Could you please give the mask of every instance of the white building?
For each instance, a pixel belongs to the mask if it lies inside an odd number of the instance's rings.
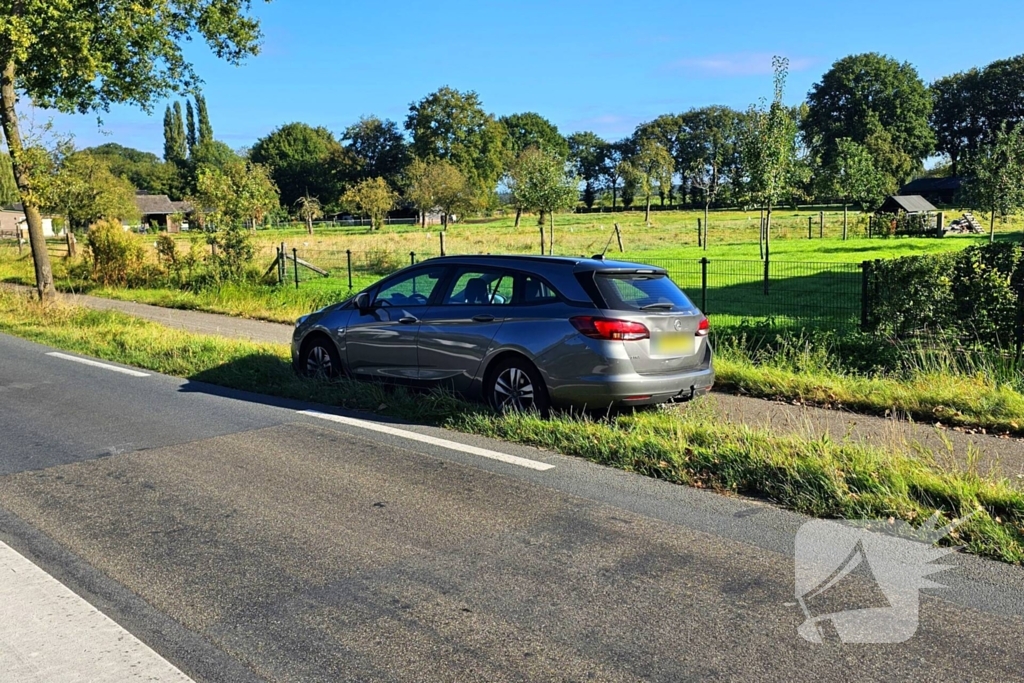
[[[14,204],[0,208],[0,238],[9,239],[13,239],[15,236],[20,226],[23,239],[28,239],[28,229],[27,222],[21,204]],[[45,237],[55,237],[53,226],[52,218],[43,217],[43,231]]]

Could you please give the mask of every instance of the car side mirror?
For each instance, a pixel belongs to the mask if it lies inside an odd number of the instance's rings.
[[[354,303],[355,307],[359,310],[360,314],[366,314],[370,308],[370,300],[367,292],[361,292],[355,296]]]

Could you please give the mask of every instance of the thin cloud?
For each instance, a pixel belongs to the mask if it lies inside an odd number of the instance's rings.
[[[688,58],[678,60],[667,65],[668,70],[684,72],[695,75],[713,77],[737,77],[767,75],[772,73],[773,53],[734,53]],[[805,70],[814,65],[814,60],[806,57],[790,57],[790,70],[794,72]]]

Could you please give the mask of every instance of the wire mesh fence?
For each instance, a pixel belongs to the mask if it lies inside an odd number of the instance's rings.
[[[754,322],[781,327],[817,327],[837,329],[856,329],[865,318],[864,277],[863,264],[846,263],[710,259],[645,259],[644,263],[665,269],[669,275],[707,315],[720,325]],[[304,248],[285,251],[284,269],[279,268],[279,280],[283,283],[337,290],[340,296],[363,289],[382,277],[437,255],[415,252],[402,253],[384,250],[355,251]]]

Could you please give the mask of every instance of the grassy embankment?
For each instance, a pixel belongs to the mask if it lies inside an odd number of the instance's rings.
[[[944,471],[933,466],[926,454],[884,450],[856,444],[778,436],[716,420],[706,404],[697,403],[684,411],[658,410],[600,420],[563,416],[545,422],[534,416],[498,416],[439,392],[426,395],[349,382],[321,383],[299,379],[292,373],[286,348],[191,334],[114,313],[59,306],[42,307],[25,296],[0,291],[0,331],[80,353],[226,387],[353,408],[379,410],[395,416],[537,446],[676,483],[736,494],[756,496],[791,509],[819,517],[901,519],[918,524],[940,509],[945,519],[974,514],[950,539],[974,553],[1013,563],[1024,563],[1024,493],[1006,481],[983,477],[974,472]]]

